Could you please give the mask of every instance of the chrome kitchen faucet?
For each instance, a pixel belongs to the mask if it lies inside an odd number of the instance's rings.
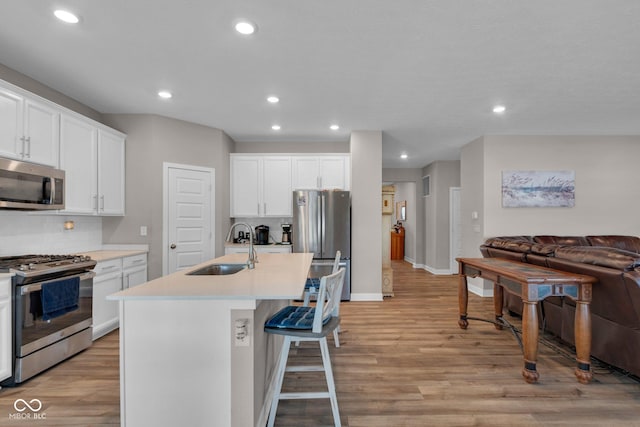
[[[248,229],[249,233],[249,239],[250,243],[249,252],[249,256],[247,261],[247,265],[249,269],[254,269],[257,262],[258,262],[257,255],[254,248],[254,236],[253,232],[252,227],[247,224],[248,223],[241,222],[235,223],[231,226],[225,241],[230,241],[234,228],[239,225],[243,225]]]

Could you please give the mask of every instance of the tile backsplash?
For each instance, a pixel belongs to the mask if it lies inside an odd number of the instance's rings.
[[[0,256],[6,256],[28,254],[64,254],[95,250],[102,246],[102,218],[89,216],[70,216],[35,213],[16,211],[0,211]],[[64,230],[64,221],[74,221],[74,230]]]
[[[266,217],[262,218],[232,218],[232,223],[241,222],[249,224],[255,231],[255,227],[259,225],[264,225],[269,226],[270,241],[276,242],[280,242],[282,237],[282,224],[287,223],[291,224],[293,218],[289,217],[280,218],[274,217]],[[246,231],[244,227],[239,227],[234,230],[234,237],[238,236],[238,231]]]

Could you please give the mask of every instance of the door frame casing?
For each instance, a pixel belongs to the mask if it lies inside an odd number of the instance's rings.
[[[168,229],[169,225],[168,216],[169,208],[168,204],[169,200],[169,169],[183,169],[192,171],[207,172],[211,175],[211,189],[210,194],[211,200],[210,219],[209,217],[211,231],[210,250],[213,257],[215,257],[215,169],[213,168],[182,164],[167,162],[163,162],[163,211],[162,216],[163,220],[162,231],[162,276],[168,275],[169,242],[168,241],[169,231]]]

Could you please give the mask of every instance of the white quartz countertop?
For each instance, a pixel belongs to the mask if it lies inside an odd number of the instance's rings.
[[[247,262],[247,254],[229,254],[203,263],[188,269],[168,275],[108,296],[109,300],[160,299],[212,299],[259,300],[300,298],[304,290],[304,286],[313,257],[313,253],[265,253],[259,255],[254,269],[245,269],[235,274],[214,276],[210,275],[188,275],[187,273],[214,263],[233,263],[242,264]]]
[[[108,260],[143,254],[149,252],[146,250],[95,250],[97,251],[83,252],[79,254],[89,256],[94,260],[98,262],[106,261]]]

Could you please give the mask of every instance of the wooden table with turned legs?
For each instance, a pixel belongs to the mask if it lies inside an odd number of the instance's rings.
[[[524,364],[522,374],[527,383],[536,383],[539,377],[536,367],[538,339],[538,318],[537,303],[550,296],[566,296],[576,301],[575,322],[576,367],[575,374],[579,382],[585,384],[591,381],[592,375],[590,367],[591,323],[590,304],[592,296],[592,285],[597,280],[590,276],[570,273],[520,262],[497,258],[457,258],[460,276],[458,293],[460,317],[458,323],[461,329],[467,329],[468,325],[467,308],[468,300],[467,277],[477,277],[494,282],[494,306],[497,329],[502,329],[502,325],[507,323],[502,319],[503,303],[503,290],[521,297],[523,302],[522,329]]]

